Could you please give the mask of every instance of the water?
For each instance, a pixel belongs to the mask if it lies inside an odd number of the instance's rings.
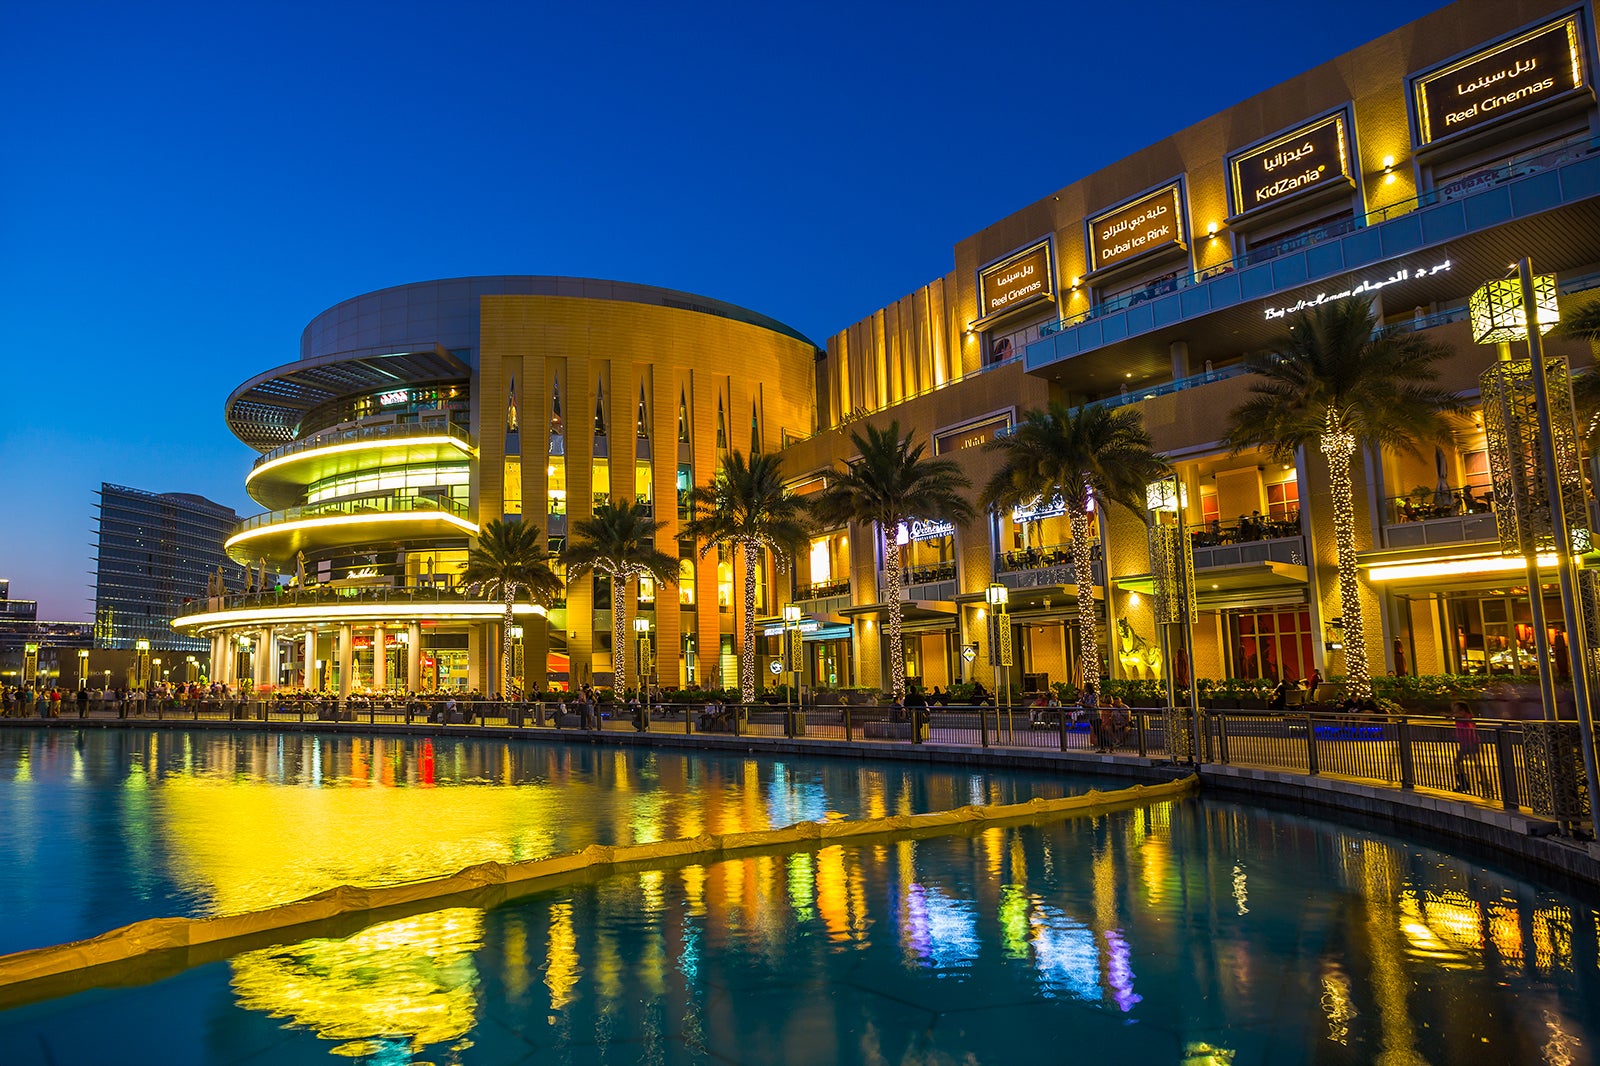
[[[809,820],[911,813],[1120,787],[1114,780],[909,766],[904,763],[705,754],[444,738],[360,738],[343,735],[87,730],[0,730],[0,915],[0,953],[80,939],[141,918],[239,913],[288,902],[340,884],[373,885],[438,876],[484,861],[518,861],[565,853],[594,843],[623,844],[778,827]]]
[[[1193,799],[1049,823],[649,870],[535,895],[491,910],[457,907],[381,923],[356,933],[245,953],[144,987],[98,990],[0,1013],[0,1058],[9,1063],[553,1063],[875,1063],[1150,1062],[1205,1066],[1267,1063],[1595,1063],[1600,1034],[1600,911],[1590,902],[1406,841],[1230,803]],[[751,819],[764,813],[803,773],[793,761],[783,769],[739,760],[681,764]],[[858,809],[933,801],[944,784],[888,784]],[[586,826],[624,834],[642,793],[624,792]],[[814,772],[852,782],[863,772],[905,783],[908,770],[826,762]],[[593,789],[560,809],[565,816],[608,801],[590,778],[573,775],[574,788]],[[966,772],[936,773],[961,801]],[[169,847],[187,840],[187,821],[168,822]],[[741,791],[728,775],[741,770],[760,786]]]

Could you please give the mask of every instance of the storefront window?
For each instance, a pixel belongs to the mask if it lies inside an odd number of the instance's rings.
[[[597,508],[609,502],[610,496],[609,461],[602,459],[595,459],[592,468],[592,498],[593,506]]]
[[[696,603],[695,586],[696,572],[693,558],[680,558],[678,583],[680,606],[691,607]]]
[[[1262,678],[1273,681],[1285,678],[1300,680],[1308,676],[1315,665],[1309,609],[1303,607],[1244,609],[1229,612],[1229,624],[1232,631],[1234,657],[1232,675],[1241,678]]]
[[[1269,519],[1278,522],[1290,522],[1297,521],[1299,516],[1299,501],[1297,475],[1291,470],[1286,480],[1266,486],[1266,491]]]
[[[547,488],[548,514],[552,516],[565,515],[567,510],[567,495],[564,456],[553,455],[548,458],[547,473],[548,482]]]
[[[504,479],[502,495],[503,503],[502,511],[504,515],[522,515],[522,505],[521,462],[519,456],[507,456],[504,462]]]

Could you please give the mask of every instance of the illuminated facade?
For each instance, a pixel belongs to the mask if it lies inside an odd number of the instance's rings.
[[[245,482],[266,512],[243,521],[227,542],[229,553],[258,573],[289,575],[266,589],[231,586],[177,624],[212,640],[216,678],[232,683],[352,691],[504,690],[497,672],[501,608],[460,587],[459,576],[470,540],[485,522],[513,517],[538,523],[554,553],[564,545],[569,523],[588,517],[602,500],[650,503],[663,525],[657,547],[683,559],[679,587],[632,589],[655,646],[654,677],[662,686],[717,682],[734,660],[735,568],[678,541],[679,494],[709,478],[728,451],[774,447],[813,430],[815,345],[775,321],[718,301],[645,286],[567,278],[493,277],[418,283],[357,297],[323,313],[304,331],[300,360],[266,372],[236,389],[226,405],[230,429],[262,453]],[[529,686],[611,681],[609,599],[586,577],[546,614],[521,604],[520,681]]]
[[[1228,415],[1248,394],[1243,359],[1280,332],[1293,309],[1359,294],[1373,298],[1377,329],[1419,331],[1456,349],[1441,380],[1475,406],[1479,375],[1497,355],[1471,343],[1467,297],[1523,254],[1557,277],[1567,307],[1600,286],[1600,146],[1594,92],[1594,4],[1458,2],[1072,183],[955,244],[951,272],[830,338],[818,373],[819,435],[785,451],[798,490],[847,452],[852,421],[896,418],[984,484],[998,459],[980,445],[1044,403],[1134,405],[1185,485],[1184,519],[1193,536],[1199,607],[1193,672],[1205,678],[1343,674],[1328,467],[1317,453],[1284,465],[1252,452],[1230,455],[1220,440]],[[1356,464],[1357,524],[1369,659],[1377,672],[1526,672],[1533,668],[1529,601],[1519,562],[1499,556],[1482,419],[1469,410],[1449,443],[1415,457],[1390,453]],[[909,530],[908,674],[931,686],[974,677],[992,685],[983,590],[993,580],[1009,585],[1018,686],[1078,679],[1068,522],[1044,503],[955,530]],[[829,684],[843,660],[864,685],[887,677],[878,611],[881,552],[868,530],[821,531],[797,573],[797,596],[818,630],[807,635],[812,683]],[[1143,519],[1112,507],[1095,521],[1098,623],[1111,677],[1151,677],[1159,671],[1139,642],[1156,643]],[[1582,368],[1591,361],[1587,344],[1547,338],[1547,350]]]
[[[1470,343],[1467,297],[1522,254],[1556,277],[1568,306],[1600,286],[1600,148],[1594,92],[1595,7],[1533,0],[1493,4],[1463,0],[1068,185],[954,245],[952,271],[830,338],[822,354],[792,330],[747,311],[665,290],[566,279],[494,278],[408,285],[339,304],[307,329],[301,360],[242,385],[228,403],[230,425],[264,453],[248,483],[269,514],[247,520],[229,543],[237,558],[296,575],[297,590],[251,605],[234,594],[184,625],[214,638],[225,677],[329,688],[498,687],[483,653],[495,607],[466,597],[453,582],[473,530],[502,515],[540,523],[554,547],[603,498],[648,501],[666,525],[658,545],[683,560],[677,589],[634,589],[662,684],[735,684],[739,568],[677,540],[679,494],[708,480],[729,449],[780,449],[795,493],[815,492],[850,451],[854,422],[895,419],[984,484],[998,459],[982,446],[1045,403],[1133,405],[1181,478],[1199,597],[1193,674],[1208,678],[1337,675],[1344,672],[1328,469],[1317,453],[1283,463],[1220,443],[1227,416],[1249,393],[1244,359],[1276,336],[1295,309],[1361,295],[1372,298],[1377,329],[1421,332],[1456,349],[1441,381],[1471,402],[1494,351]],[[1482,418],[1470,411],[1440,447],[1357,462],[1354,487],[1368,658],[1376,672],[1521,672],[1533,668],[1529,593],[1498,549]],[[994,581],[1009,587],[1014,689],[1080,678],[1068,517],[1044,500],[958,528],[911,521],[903,531],[907,674],[927,686],[977,679],[993,685],[984,590]],[[760,568],[758,676],[780,657],[785,600],[799,604],[805,683],[812,689],[886,685],[879,530],[821,529],[790,574]],[[1161,676],[1143,517],[1103,508],[1091,526],[1104,671],[1122,678]],[[523,672],[529,683],[611,680],[607,599],[586,579],[525,639]],[[1552,339],[1548,350],[1587,367],[1587,345]]]

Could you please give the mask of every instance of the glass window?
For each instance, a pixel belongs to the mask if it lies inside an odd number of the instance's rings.
[[[692,606],[696,603],[695,590],[695,564],[692,558],[686,557],[680,559],[679,570],[679,597],[681,606]]]
[[[521,515],[522,508],[521,460],[519,456],[507,456],[504,461],[503,510],[504,515]]]
[[[566,514],[567,500],[564,456],[553,455],[548,458],[547,473],[547,488],[548,514],[555,516]]]
[[[635,494],[638,502],[648,504],[653,500],[653,479],[650,461],[640,460],[635,463]]]
[[[610,501],[611,492],[608,461],[601,459],[596,459],[593,464],[592,471],[592,497],[594,506],[598,507]]]

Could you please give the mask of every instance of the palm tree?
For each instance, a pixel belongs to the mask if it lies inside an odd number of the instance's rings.
[[[749,704],[755,701],[755,600],[757,567],[763,550],[770,551],[779,570],[784,570],[793,556],[805,547],[808,537],[801,500],[783,491],[780,458],[772,453],[752,452],[748,461],[736,450],[725,461],[712,484],[695,488],[689,495],[690,518],[683,528],[683,535],[704,542],[701,551],[702,558],[714,548],[738,549],[742,553],[745,575],[740,680],[741,703]]]
[[[1451,427],[1444,413],[1462,406],[1452,392],[1435,385],[1437,362],[1452,355],[1452,349],[1416,333],[1374,334],[1370,300],[1354,297],[1298,312],[1267,352],[1250,357],[1246,365],[1260,379],[1250,386],[1251,397],[1231,413],[1227,441],[1234,452],[1263,445],[1277,461],[1290,461],[1297,450],[1315,441],[1329,465],[1347,677],[1351,696],[1370,697],[1371,686],[1354,543],[1354,513],[1350,467],[1358,445],[1420,455],[1419,443],[1448,441]]]
[[[655,535],[664,523],[652,520],[648,505],[630,501],[622,506],[606,502],[595,508],[592,517],[575,522],[563,559],[568,568],[569,580],[590,571],[608,575],[611,584],[613,633],[613,688],[620,693],[626,682],[626,590],[630,579],[650,577],[660,586],[675,583],[678,575],[678,560],[655,547]]]
[[[916,518],[960,523],[970,522],[975,510],[962,492],[971,485],[953,461],[925,458],[926,444],[913,445],[911,431],[901,438],[897,420],[881,430],[870,424],[865,427],[865,435],[851,431],[851,440],[858,453],[809,504],[813,514],[825,525],[836,526],[851,522],[876,524],[884,549],[891,677],[895,701],[904,699],[905,677],[901,624],[902,618],[900,549],[896,537],[901,524]]]
[[[1592,368],[1587,372],[1572,377],[1572,390],[1579,436],[1591,440],[1600,424],[1600,373]],[[1557,329],[1558,334],[1586,339],[1596,350],[1600,352],[1600,299],[1594,299],[1566,313]]]
[[[548,553],[540,543],[540,535],[537,529],[518,520],[504,521],[497,519],[483,527],[476,546],[470,549],[461,577],[465,585],[482,589],[487,597],[500,599],[504,605],[502,632],[502,688],[508,687],[512,674],[512,633],[514,604],[519,593],[526,592],[535,604],[546,606],[561,593],[562,584],[548,564]]]
[[[1012,433],[995,439],[986,447],[1003,455],[1002,465],[983,490],[983,501],[990,507],[1014,506],[1059,497],[1066,510],[1072,532],[1072,555],[1077,592],[1080,659],[1084,684],[1099,686],[1098,614],[1094,604],[1089,516],[1090,499],[1120,503],[1142,517],[1146,485],[1168,472],[1167,462],[1152,451],[1152,441],[1136,408],[1090,405],[1074,409],[1054,402],[1045,410],[1026,410]]]

